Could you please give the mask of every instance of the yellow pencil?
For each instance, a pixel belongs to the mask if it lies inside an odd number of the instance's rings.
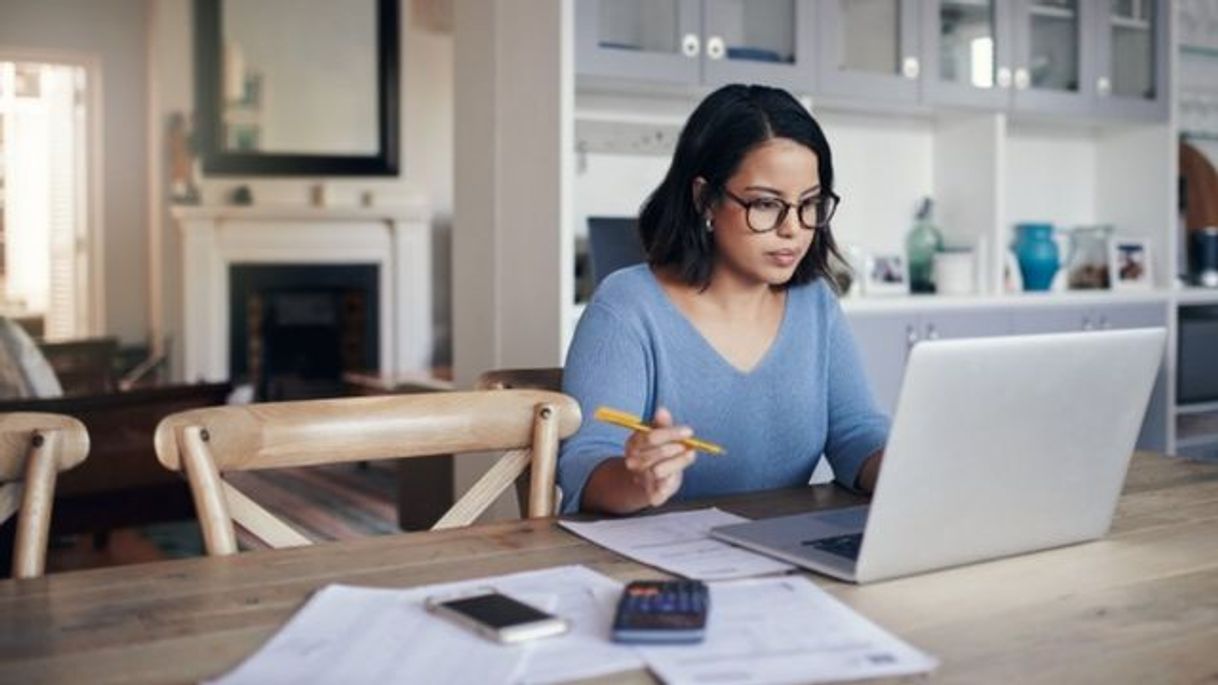
[[[607,407],[601,406],[596,409],[594,417],[598,420],[641,432],[650,432],[654,427],[643,423],[640,417]],[[690,448],[709,454],[718,456],[726,454],[725,449],[717,444],[691,437],[679,441]]]

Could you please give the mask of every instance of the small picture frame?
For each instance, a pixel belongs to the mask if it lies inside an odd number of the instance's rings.
[[[862,276],[863,294],[868,296],[901,295],[909,294],[909,281],[907,263],[904,255],[895,253],[877,253],[871,255],[866,259],[864,272]]]
[[[1149,241],[1138,238],[1113,238],[1109,245],[1109,281],[1113,290],[1149,290],[1154,286],[1151,269],[1151,257]]]

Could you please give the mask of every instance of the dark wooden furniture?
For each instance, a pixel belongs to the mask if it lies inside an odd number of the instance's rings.
[[[103,533],[113,528],[157,521],[190,519],[194,516],[188,486],[178,475],[167,471],[157,462],[153,444],[154,429],[161,419],[173,413],[189,409],[224,404],[230,390],[228,383],[217,383],[134,389],[130,391],[77,397],[0,401],[0,412],[40,412],[62,414],[78,418],[87,428],[92,445],[88,460],[77,468],[62,474],[56,488],[55,515],[52,522],[52,533]]]
[[[102,337],[56,342],[41,342],[38,346],[55,373],[66,396],[75,396],[109,393],[118,391],[118,381],[114,367],[118,352],[118,340],[112,337]]]
[[[928,680],[942,683],[1203,682],[1218,670],[1218,466],[1141,453],[1134,458],[1111,532],[1099,541],[864,586],[856,586],[813,575],[813,580],[845,603],[942,662]],[[664,575],[591,544],[542,519],[249,553],[223,558],[201,558],[51,575],[39,579],[0,582],[0,682],[196,682],[223,674],[258,649],[318,589],[330,583],[403,588],[567,564],[583,564],[623,581]],[[703,501],[746,516],[774,515],[857,504],[861,499],[831,484]],[[647,674],[635,671],[603,679],[614,682],[652,682]]]

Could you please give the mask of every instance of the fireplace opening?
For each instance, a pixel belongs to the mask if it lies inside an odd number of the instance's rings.
[[[347,372],[374,372],[379,370],[379,312],[378,269],[377,265],[288,265],[240,264],[230,266],[230,375],[235,382],[252,384],[256,400],[277,401],[343,396],[344,392],[343,374]]]

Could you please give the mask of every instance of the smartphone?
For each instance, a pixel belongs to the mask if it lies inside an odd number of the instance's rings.
[[[429,598],[426,603],[427,610],[459,624],[490,640],[502,643],[514,643],[566,633],[570,626],[568,621],[500,593],[492,591],[474,595],[455,598]]]

